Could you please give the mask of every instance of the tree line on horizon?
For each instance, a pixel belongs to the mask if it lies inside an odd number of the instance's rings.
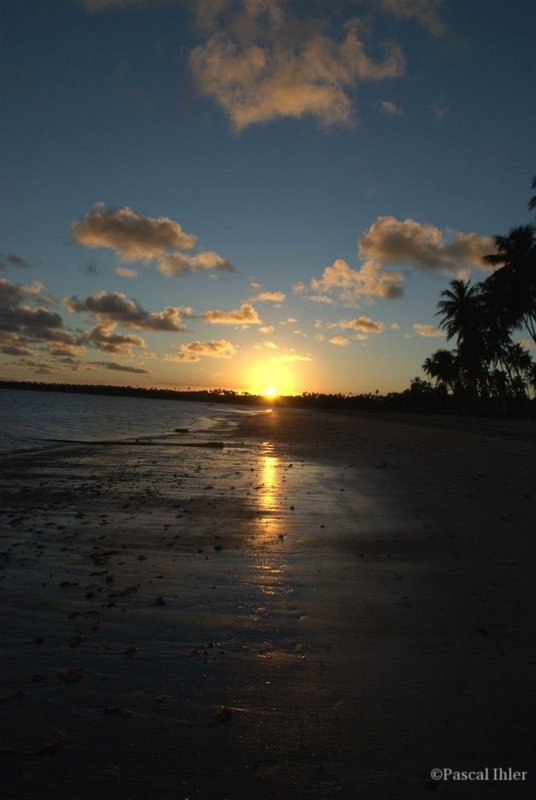
[[[497,407],[533,405],[536,392],[536,364],[527,348],[513,339],[517,331],[525,330],[536,344],[536,229],[532,224],[512,228],[507,235],[494,236],[496,252],[486,255],[483,260],[495,270],[483,281],[472,285],[470,281],[454,280],[441,293],[436,312],[440,317],[440,327],[447,333],[447,340],[456,340],[456,350],[439,349],[424,361],[422,369],[434,384],[415,378],[411,386],[414,393],[429,393],[433,391],[451,396],[458,404]],[[536,193],[528,203],[530,211],[536,209]],[[532,180],[532,189],[536,190],[536,175]]]

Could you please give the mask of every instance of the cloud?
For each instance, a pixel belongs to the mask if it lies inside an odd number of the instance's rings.
[[[367,54],[361,29],[356,19],[346,21],[343,35],[337,39],[322,32],[321,22],[295,17],[278,2],[260,2],[244,0],[239,11],[225,29],[217,31],[190,54],[190,67],[201,91],[216,100],[228,115],[235,129],[240,130],[252,124],[283,118],[300,118],[307,115],[316,117],[323,125],[346,124],[352,120],[354,95],[358,84],[362,81],[401,77],[405,71],[405,60],[397,45],[386,46],[383,60],[375,61]]]
[[[343,347],[348,345],[349,343],[349,339],[345,337],[340,336],[336,336],[330,339],[329,338],[329,342],[334,345]]]
[[[296,362],[308,362],[312,360],[311,356],[307,355],[299,355],[294,352],[290,352],[282,355],[278,357],[278,360],[291,363]]]
[[[428,30],[432,34],[436,36],[443,34],[445,30],[445,26],[439,17],[438,12],[443,0],[379,0],[379,4],[383,9],[399,19],[409,19],[414,18]]]
[[[317,295],[312,295],[307,298],[313,302],[329,305],[334,305],[334,300],[328,296],[323,294]]]
[[[466,233],[450,231],[445,235],[436,227],[408,219],[401,221],[391,216],[379,218],[359,240],[359,254],[361,258],[371,262],[375,268],[387,263],[412,265],[425,270],[438,270],[448,274],[456,275],[464,268],[487,269],[482,259],[484,255],[494,251],[494,240],[490,237],[484,237],[474,233]]]
[[[82,300],[75,296],[64,299],[63,304],[68,311],[79,313],[87,311],[92,313],[102,322],[112,322],[134,330],[161,331],[183,331],[187,329],[180,317],[181,313],[190,313],[191,309],[180,307],[167,307],[160,312],[149,313],[138,304],[121,293],[102,290]]]
[[[235,357],[237,350],[228,340],[222,339],[205,342],[195,341],[186,344],[182,344],[176,354],[164,356],[166,361],[177,361],[198,362],[202,357],[206,357],[220,359],[226,359]]]
[[[115,354],[131,355],[132,347],[146,348],[146,344],[143,338],[133,335],[120,334],[114,333],[115,323],[108,322],[97,326],[89,332],[83,335],[82,340],[87,343],[106,353]]]
[[[28,285],[14,284],[0,277],[0,349],[5,355],[20,356],[35,356],[35,352],[31,348],[47,349],[52,356],[77,355],[85,350],[77,337],[65,330],[62,317],[58,313],[47,308],[45,304],[52,302],[43,293],[44,286],[39,282]],[[36,303],[31,306],[28,301]]]
[[[125,267],[117,267],[115,270],[116,274],[122,277],[130,279],[137,278],[138,274],[137,270]]]
[[[345,305],[354,306],[358,304],[361,297],[370,298],[374,297],[393,298],[402,296],[403,292],[401,286],[403,276],[397,273],[390,273],[382,272],[379,264],[366,263],[358,270],[353,270],[343,259],[338,259],[330,266],[326,267],[320,279],[311,279],[311,287],[318,297],[333,295]],[[309,299],[313,300],[314,296]]]
[[[375,321],[368,317],[364,316],[360,316],[353,319],[344,319],[337,322],[327,324],[326,327],[331,328],[338,327],[338,328],[370,333],[382,333],[384,328],[383,323]]]
[[[423,337],[443,337],[444,333],[431,325],[417,323],[412,326],[417,334]]]
[[[127,365],[122,364],[117,362],[90,362],[94,365],[108,370],[124,372],[138,374],[151,374],[150,371],[143,368]]]
[[[15,267],[24,269],[30,266],[28,262],[24,259],[15,253],[11,252],[5,256],[5,264],[3,260],[0,260],[0,269],[5,269],[6,265]]]
[[[381,108],[387,115],[394,116],[399,116],[403,114],[403,109],[392,102],[383,100],[379,102]]]
[[[201,318],[212,324],[230,324],[251,325],[262,324],[262,321],[259,317],[254,307],[248,303],[243,303],[238,310],[225,311],[214,309],[208,311],[201,315]]]
[[[213,251],[206,251],[193,256],[189,256],[185,254],[177,252],[163,255],[158,260],[158,268],[161,273],[170,276],[193,272],[203,269],[208,270],[212,269],[228,271],[235,271],[230,262]]]
[[[258,329],[260,333],[267,334],[272,333],[274,330],[274,326],[263,326]]]
[[[261,292],[251,299],[250,302],[266,302],[281,303],[286,300],[286,296],[283,292],[277,291],[272,292]]]
[[[145,264],[155,260],[160,271],[169,276],[192,272],[202,269],[214,269],[232,271],[234,267],[225,259],[211,251],[200,253],[194,256],[188,256],[179,251],[192,249],[196,244],[197,236],[185,233],[179,223],[166,217],[153,218],[133,211],[127,206],[119,208],[108,208],[102,203],[96,203],[90,211],[79,220],[75,220],[71,225],[71,231],[77,242],[86,247],[112,249],[123,262],[139,261]]]

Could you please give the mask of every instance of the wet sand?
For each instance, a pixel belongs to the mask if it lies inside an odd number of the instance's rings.
[[[523,798],[534,797],[534,613],[535,427],[529,423],[336,415],[317,412],[282,410],[243,419],[239,428],[223,421],[204,435],[179,434],[163,443],[60,448],[54,452],[5,459],[2,469],[0,605],[2,632],[0,707],[0,797],[6,800],[288,800],[427,798],[433,790],[449,798]],[[481,771],[488,767],[489,780],[433,782],[432,768]],[[529,772],[525,781],[498,780],[506,769]]]

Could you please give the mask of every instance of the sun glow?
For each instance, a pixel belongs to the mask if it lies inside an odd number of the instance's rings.
[[[278,394],[276,389],[272,386],[270,386],[265,389],[264,395],[268,398],[275,398]]]

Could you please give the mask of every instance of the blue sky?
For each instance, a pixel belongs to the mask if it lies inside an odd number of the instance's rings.
[[[531,221],[527,207],[534,164],[536,6],[525,0],[451,0],[350,0],[343,2],[264,0],[6,0],[1,4],[4,74],[3,103],[0,361],[4,378],[187,387],[220,387],[260,391],[272,384],[280,391],[381,392],[404,389],[430,353],[446,344],[433,315],[440,291],[457,275],[482,280],[481,256],[493,249],[490,237]]]

